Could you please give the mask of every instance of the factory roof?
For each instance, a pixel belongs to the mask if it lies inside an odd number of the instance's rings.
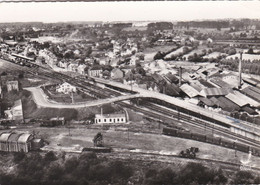
[[[218,98],[217,98],[220,104],[219,105],[223,110],[231,112],[239,110],[240,108],[239,106],[228,99],[224,97],[220,97]]]
[[[255,86],[259,83],[254,80],[255,79],[249,78],[244,78],[243,76],[243,81],[245,81],[245,82]]]
[[[187,84],[183,84],[180,88],[181,90],[191,98],[195,97],[199,95],[200,95],[198,91],[191,86]]]
[[[11,133],[11,134],[8,139],[8,142],[17,142],[17,140],[20,135],[20,134],[15,133]]]
[[[203,79],[200,79],[199,82],[203,85],[208,88],[213,88],[216,87],[207,81]]]
[[[199,100],[204,104],[210,107],[214,106],[216,104],[210,100],[210,99],[202,97],[199,97]]]
[[[12,133],[2,133],[0,137],[0,143],[2,141],[3,142],[7,142],[9,137]]]
[[[245,88],[240,91],[242,92],[248,96],[249,97],[259,102],[260,102],[260,93],[259,93],[255,90],[253,90],[258,88],[253,88],[249,86]]]
[[[21,143],[26,143],[30,137],[31,135],[32,137],[32,134],[26,133],[23,134],[19,136],[21,137],[18,138],[18,142]]]
[[[238,106],[242,107],[248,104],[249,104],[254,107],[259,107],[260,105],[260,103],[259,103],[254,100],[243,94],[238,91],[233,91],[233,92],[228,94],[227,96],[226,94],[226,98],[227,98],[238,105]]]
[[[231,86],[227,83],[222,80],[223,79],[217,78],[211,78],[210,81],[215,84],[221,88],[231,88]]]
[[[228,88],[206,88],[208,89],[204,89],[201,91],[201,95],[205,97],[210,96],[220,96],[230,94],[228,93],[232,92],[232,89]]]

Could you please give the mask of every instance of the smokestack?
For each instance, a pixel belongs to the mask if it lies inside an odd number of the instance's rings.
[[[183,68],[179,67],[179,86],[181,86],[182,76],[182,69]]]
[[[242,83],[242,56],[243,52],[240,52],[239,66],[239,70],[238,68],[239,72],[239,82],[238,87],[240,90]]]

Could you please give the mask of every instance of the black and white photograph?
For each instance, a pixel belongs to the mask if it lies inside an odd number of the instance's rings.
[[[0,185],[175,185],[242,184],[260,184],[260,1],[133,1],[67,2],[11,2],[0,2]]]

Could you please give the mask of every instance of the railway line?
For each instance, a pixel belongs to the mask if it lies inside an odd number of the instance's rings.
[[[116,102],[119,106],[125,107],[144,114],[153,118],[163,118],[172,120],[176,124],[182,124],[188,125],[195,129],[204,130],[206,126],[209,134],[209,128],[213,130],[215,134],[219,134],[242,143],[255,147],[260,147],[260,144],[252,139],[246,138],[240,135],[239,136],[235,134],[228,131],[228,129],[222,128],[219,126],[213,126],[210,124],[197,118],[192,120],[192,117],[183,113],[179,114],[175,111],[166,109],[154,104],[143,105],[143,108],[139,107],[123,102]],[[76,79],[64,74],[52,71],[49,70],[40,66],[36,67],[32,69],[25,66],[20,66],[15,69],[28,71],[34,73],[38,73],[38,75],[42,75],[50,78],[54,78],[58,79],[62,81],[67,81],[72,84],[80,87],[84,89],[90,93],[92,93],[99,98],[105,98],[114,97],[123,94],[105,87],[105,89],[94,84],[96,82],[91,82],[91,80],[83,79]],[[174,126],[174,124],[171,125]],[[18,65],[20,64],[15,64]],[[179,116],[179,121],[178,119]]]
[[[175,163],[176,161],[176,159],[180,161],[192,162],[209,163],[224,165],[226,167],[230,167],[238,169],[241,167],[241,164],[237,163],[211,159],[201,158],[197,157],[193,159],[187,158],[183,158],[177,155],[166,155],[153,153],[139,152],[121,151],[123,152],[117,151],[109,153],[99,153],[98,156],[115,159],[127,159],[131,158],[138,161],[158,161],[168,163]],[[258,172],[259,172],[260,168],[256,167],[250,167],[250,171],[251,170]]]
[[[232,133],[225,129],[222,129],[219,127],[209,125],[207,122],[199,121],[197,120],[199,119],[194,119],[194,120],[190,117],[186,115],[180,115],[180,119],[178,120],[177,116],[178,112],[177,114],[172,111],[166,110],[160,107],[156,106],[145,106],[146,110],[142,109],[143,108],[133,106],[123,102],[116,103],[124,107],[135,110],[135,111],[140,112],[151,117],[155,118],[160,119],[164,117],[173,121],[173,123],[171,124],[167,123],[167,125],[174,126],[179,123],[186,126],[187,125],[191,126],[192,128],[201,130],[205,130],[205,123],[207,126],[207,133],[210,135],[213,129],[214,133],[214,134],[218,134],[222,136],[224,136],[235,141],[242,143],[255,148],[259,148],[260,144],[256,141],[245,138],[239,135],[239,136]]]

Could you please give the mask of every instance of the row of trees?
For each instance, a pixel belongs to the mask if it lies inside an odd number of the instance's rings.
[[[127,161],[109,160],[105,158],[99,158],[93,153],[84,153],[79,156],[66,157],[66,153],[62,153],[56,156],[53,152],[49,152],[44,155],[37,153],[23,154],[25,153],[15,153],[12,162],[15,167],[15,174],[6,172],[0,169],[0,183],[3,185],[15,184],[24,185],[38,184],[59,185],[84,185],[91,184],[95,185],[110,184],[134,184],[155,185],[162,184],[166,185],[179,184],[224,184],[228,183],[235,184],[244,184],[251,183],[260,184],[260,179],[247,171],[241,171],[229,175],[230,180],[221,169],[214,169],[206,167],[201,164],[193,163],[189,163],[178,170],[173,170],[173,166],[163,167],[159,170],[155,165],[151,165],[148,169],[140,164],[140,160],[137,164],[135,161]]]
[[[242,70],[244,73],[248,73],[253,74],[260,75],[260,61],[258,60],[248,61],[250,60],[243,60],[242,65]],[[238,59],[223,59],[219,61],[220,64],[228,66],[229,68],[230,69],[234,71],[238,71],[238,66],[239,62]]]

